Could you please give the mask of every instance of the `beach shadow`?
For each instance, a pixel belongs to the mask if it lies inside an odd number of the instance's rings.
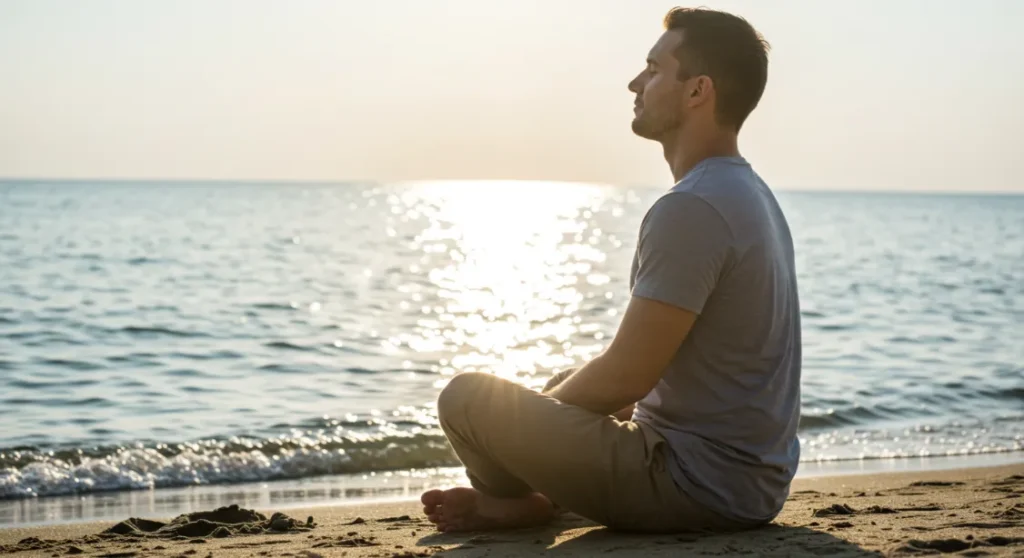
[[[552,524],[544,527],[495,531],[488,531],[457,533],[435,533],[420,538],[416,544],[420,546],[457,545],[456,547],[436,554],[442,556],[446,552],[476,550],[483,553],[495,547],[504,548],[535,548],[537,553],[542,553],[549,547],[554,544],[558,535],[566,530],[576,528]],[[463,555],[476,555],[474,554],[459,554]]]
[[[542,555],[547,556],[614,556],[618,554],[632,556],[641,555],[664,556],[695,555],[725,556],[740,555],[769,556],[816,556],[877,557],[878,553],[869,551],[852,542],[841,539],[829,533],[809,528],[772,524],[756,529],[736,533],[718,534],[638,534],[616,531],[583,520],[583,523],[560,521],[542,528],[472,533],[432,534],[419,540],[419,545],[458,545],[448,550],[437,552],[438,556],[514,556]],[[590,526],[587,531],[556,544],[557,538],[564,531]]]
[[[646,554],[683,555],[697,554],[725,556],[740,555],[771,556],[816,556],[877,557],[877,553],[865,549],[856,544],[825,532],[803,527],[784,526],[772,524],[761,528],[736,533],[710,534],[647,535],[622,533],[601,527],[565,541],[546,550],[545,555],[588,555],[595,554],[634,553],[641,551]]]

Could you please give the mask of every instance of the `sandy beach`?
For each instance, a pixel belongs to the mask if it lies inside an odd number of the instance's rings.
[[[547,555],[582,556],[670,556],[685,555],[834,556],[903,555],[955,553],[964,556],[1024,556],[1024,465],[928,472],[838,476],[798,480],[783,512],[773,524],[751,532],[722,535],[638,535],[613,532],[569,513],[545,528],[483,533],[439,534],[423,517],[418,502],[288,509],[284,517],[267,510],[219,510],[219,516],[191,517],[192,521],[171,523],[172,518],[140,518],[130,521],[0,529],[0,554],[23,557],[76,555],[129,558],[137,556],[212,557],[285,556],[299,557],[502,556]]]

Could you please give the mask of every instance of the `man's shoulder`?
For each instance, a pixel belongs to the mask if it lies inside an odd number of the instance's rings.
[[[699,227],[715,224],[729,225],[727,221],[712,200],[698,192],[673,189],[661,195],[650,207],[644,220],[646,226],[677,228]]]
[[[682,181],[671,190],[677,192],[687,192],[698,197],[719,211],[730,224],[737,220],[743,221],[760,220],[764,213],[771,210],[775,203],[774,194],[770,187],[749,164],[718,164],[710,166],[694,181]]]

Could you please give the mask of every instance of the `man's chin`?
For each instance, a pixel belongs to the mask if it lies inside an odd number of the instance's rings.
[[[650,126],[648,126],[638,118],[636,118],[631,122],[631,127],[634,134],[645,139],[655,140],[656,136]]]

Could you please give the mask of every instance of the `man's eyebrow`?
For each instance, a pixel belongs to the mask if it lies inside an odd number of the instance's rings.
[[[651,57],[647,57],[646,62],[647,64],[652,65],[658,65],[657,61],[653,58]]]

